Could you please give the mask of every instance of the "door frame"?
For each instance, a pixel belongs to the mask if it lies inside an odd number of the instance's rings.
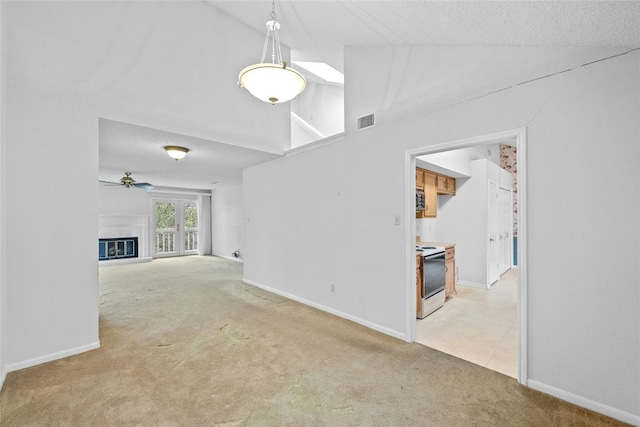
[[[528,263],[527,244],[527,182],[526,127],[522,127],[505,131],[415,148],[405,152],[405,234],[404,238],[405,256],[405,302],[407,341],[414,342],[416,338],[415,293],[415,232],[416,228],[415,209],[415,179],[416,157],[423,155],[515,140],[515,144],[517,148],[518,174],[517,186],[518,198],[518,234],[517,251],[518,255],[517,292],[518,320],[518,382],[526,386],[528,377],[527,366],[527,324],[528,320],[527,305],[527,267]]]
[[[193,251],[185,251],[182,246],[185,229],[184,222],[184,205],[188,203],[192,203],[196,204],[198,212],[198,246],[202,241],[201,236],[202,232],[201,228],[201,204],[199,200],[193,199],[187,199],[173,197],[169,198],[154,198],[150,199],[151,210],[150,227],[150,246],[152,258],[161,258],[199,254],[199,248]],[[178,225],[176,233],[175,252],[158,254],[156,252],[156,237],[155,232],[156,228],[155,209],[157,203],[174,203],[176,206],[176,224]]]

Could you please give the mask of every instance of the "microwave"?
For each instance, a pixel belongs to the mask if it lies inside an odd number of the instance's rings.
[[[423,189],[421,188],[416,188],[416,212],[426,211],[426,202],[425,193]]]

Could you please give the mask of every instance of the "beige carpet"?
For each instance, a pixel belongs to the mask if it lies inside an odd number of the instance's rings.
[[[242,264],[218,258],[196,256],[155,260],[151,263],[101,267],[100,337],[101,349],[9,374],[0,396],[2,426],[219,426],[587,426],[622,425],[610,419],[521,386],[514,379],[417,344],[408,344],[339,318],[242,283]]]

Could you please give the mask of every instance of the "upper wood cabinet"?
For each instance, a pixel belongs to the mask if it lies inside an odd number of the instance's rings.
[[[416,212],[416,218],[431,218],[437,216],[437,195],[455,195],[456,189],[456,182],[455,178],[450,177],[432,172],[424,169],[416,168],[416,187],[422,189],[425,194],[426,209],[424,211]]]
[[[422,170],[418,169],[416,169],[416,187],[424,188],[424,174]]]
[[[437,178],[436,175],[426,171],[424,171],[424,180],[425,202],[425,209],[423,212],[423,217],[436,217],[437,213],[437,197],[436,182]]]
[[[436,217],[437,211],[437,176],[429,171],[418,169],[416,171],[416,187],[422,189],[425,194],[425,210],[423,211],[416,212],[416,218],[429,218]]]
[[[442,195],[455,195],[456,189],[456,182],[455,178],[453,178],[443,175],[437,175],[437,194]]]

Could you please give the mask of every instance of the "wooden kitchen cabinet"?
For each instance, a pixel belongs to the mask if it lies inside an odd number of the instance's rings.
[[[436,180],[436,175],[426,171],[424,171],[424,182],[425,200],[426,208],[423,214],[425,218],[426,217],[436,217],[437,211],[437,203]]]
[[[449,297],[452,295],[457,293],[455,287],[455,246],[451,245],[445,247],[445,297]]]
[[[422,170],[420,169],[416,169],[416,187],[423,188],[424,186],[424,174]]]
[[[416,182],[418,182],[418,176],[420,176],[423,183],[422,187],[417,184],[415,185],[424,189],[425,196],[425,203],[426,209],[420,212],[416,212],[416,218],[429,218],[436,217],[437,213],[437,191],[436,187],[437,183],[437,176],[429,171],[417,169]]]
[[[455,178],[450,177],[443,175],[437,175],[437,195],[455,195],[456,189],[456,182]]]
[[[416,168],[416,187],[423,190],[425,194],[425,200],[426,208],[424,211],[416,212],[416,218],[433,218],[437,216],[437,195],[455,195],[456,189],[456,182],[455,178],[450,177],[432,172],[424,169]]]

